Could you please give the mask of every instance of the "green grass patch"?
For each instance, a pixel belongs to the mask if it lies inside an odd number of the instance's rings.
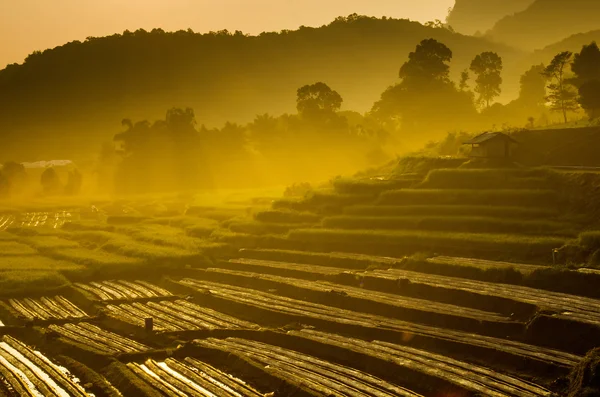
[[[38,250],[42,251],[51,249],[68,248],[74,248],[80,246],[76,242],[55,236],[35,236],[23,238],[21,241]]]
[[[343,207],[353,205],[368,204],[374,202],[376,195],[356,195],[316,192],[301,200],[285,199],[273,201],[273,210],[291,210],[303,212],[308,211],[327,214],[330,213],[339,213]]]
[[[505,233],[576,237],[577,231],[573,224],[555,221],[533,220],[463,216],[415,216],[393,217],[338,216],[323,219],[323,227],[333,229],[358,229],[366,230],[370,229],[401,230],[423,230],[476,233]]]
[[[419,181],[420,181],[419,177],[414,179],[383,180],[373,179],[365,179],[361,180],[357,179],[338,179],[334,180],[333,185],[335,191],[340,194],[361,195],[378,195],[385,191],[406,188],[410,187]]]
[[[0,240],[0,261],[2,261],[2,258],[6,256],[16,256],[14,255],[20,256],[33,255],[37,254],[37,251],[29,246],[15,241],[8,241]]]
[[[556,206],[559,202],[559,195],[556,191],[550,190],[524,190],[519,189],[489,190],[463,189],[407,189],[403,190],[384,192],[378,200],[378,204],[383,205],[488,205],[511,206],[532,206],[546,208]]]
[[[295,224],[300,224],[317,223],[321,221],[322,217],[316,214],[308,212],[302,212],[287,210],[267,210],[265,211],[261,211],[254,214],[254,219],[261,222],[268,223]]]
[[[125,268],[127,267],[140,265],[144,262],[137,258],[133,258],[120,255],[98,249],[74,248],[68,248],[66,249],[60,249],[53,251],[50,254],[53,258],[65,260],[81,265],[92,268],[113,267],[120,267]]]
[[[32,271],[34,270],[39,271],[72,271],[81,269],[81,267],[74,263],[42,256],[34,255],[27,255],[23,256],[12,256],[2,257],[0,260],[0,272],[23,271],[21,270]]]
[[[460,256],[470,256],[490,259],[541,260],[547,261],[551,256],[551,250],[562,246],[567,242],[564,238],[499,234],[458,233],[413,231],[334,230],[329,229],[302,229],[289,232],[289,238],[305,244],[310,248],[319,251],[341,251],[394,256],[412,254],[418,252],[432,252]]]
[[[400,159],[393,173],[398,175],[407,174],[419,174],[423,175],[434,169],[446,169],[457,168],[467,162],[468,158],[450,157],[413,156],[408,156]]]
[[[20,270],[16,271],[0,272],[0,296],[7,297],[17,296],[36,295],[47,293],[54,291],[69,285],[69,281],[64,276],[57,272],[52,271]]]
[[[125,234],[135,240],[160,246],[173,247],[194,251],[206,246],[206,242],[200,239],[192,237],[186,234],[186,230],[170,226],[145,224],[134,227],[123,227],[118,229],[119,233]]]
[[[402,206],[383,205],[379,206],[355,206],[344,208],[344,214],[354,216],[387,217],[412,216],[476,216],[526,219],[545,218],[552,218],[558,216],[558,211],[553,209],[533,207],[514,207],[483,205],[411,205]]]
[[[267,223],[251,220],[232,220],[223,223],[223,226],[236,233],[242,233],[255,235],[282,234],[286,234],[291,230],[297,228],[307,228],[314,225],[300,224]]]
[[[546,189],[550,187],[550,182],[547,176],[540,175],[542,171],[535,170],[513,169],[437,169],[429,172],[421,187],[427,188],[448,189]]]

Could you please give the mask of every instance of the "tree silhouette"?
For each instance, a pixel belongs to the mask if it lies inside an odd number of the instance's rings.
[[[544,69],[544,75],[552,82],[547,86],[550,93],[547,97],[547,101],[550,102],[550,107],[552,111],[562,112],[564,118],[564,122],[568,123],[567,112],[574,111],[579,108],[577,101],[577,93],[572,85],[567,81],[566,74],[566,67],[572,61],[573,53],[569,51],[565,51],[556,55],[550,64]]]
[[[450,68],[449,63],[453,56],[452,51],[445,45],[434,39],[427,39],[420,42],[415,51],[410,53],[408,61],[400,68],[399,76],[403,81],[406,86],[422,86],[434,82],[449,82],[449,72]]]
[[[600,117],[600,80],[592,80],[583,84],[579,89],[579,102],[582,107],[586,112],[591,120],[595,119]]]
[[[520,88],[519,99],[523,105],[530,107],[543,105],[546,100],[546,91],[547,79],[544,74],[545,66],[542,64],[532,66],[529,70],[522,75],[520,79]]]
[[[297,110],[302,117],[311,120],[319,120],[330,117],[341,108],[343,100],[339,93],[333,90],[325,83],[319,82],[312,85],[305,85],[297,90]]]
[[[497,53],[491,52],[483,52],[475,57],[471,63],[470,69],[477,77],[475,81],[476,83],[475,92],[479,94],[478,102],[486,104],[486,108],[490,107],[491,101],[501,93],[501,89],[502,79],[501,74],[503,67],[502,59]]]
[[[574,55],[574,56],[571,68],[576,77],[572,81],[578,88],[587,82],[596,80],[600,81],[600,49],[595,41],[590,44],[583,46],[582,50]]]
[[[468,82],[470,78],[469,71],[467,69],[461,72],[461,76],[459,84],[459,90],[462,91],[467,91],[469,87],[468,86]]]
[[[44,193],[49,194],[55,194],[60,192],[61,188],[61,182],[59,177],[56,171],[53,167],[50,167],[45,169],[41,176],[41,184],[43,188]]]
[[[581,52],[575,55],[571,67],[576,77],[570,80],[573,84],[577,86],[579,91],[579,103],[592,120],[600,116],[600,49],[595,41],[590,44],[583,46]]]

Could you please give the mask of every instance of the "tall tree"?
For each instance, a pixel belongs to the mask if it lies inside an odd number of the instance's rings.
[[[575,54],[571,67],[576,77],[570,80],[578,87],[579,93],[579,103],[592,120],[600,116],[600,49],[595,41],[590,44],[583,47],[580,53]]]
[[[461,72],[461,76],[459,86],[459,90],[461,91],[465,91],[469,88],[468,86],[468,82],[470,78],[469,71],[470,70],[466,69],[465,70]]]
[[[502,59],[497,53],[491,52],[483,52],[475,57],[471,63],[470,69],[477,77],[475,81],[476,83],[475,92],[479,94],[478,102],[486,104],[486,108],[489,108],[493,99],[500,95],[501,91],[501,85],[503,81],[501,75],[503,67]]]
[[[571,69],[576,76],[573,80],[574,84],[579,87],[587,82],[596,80],[600,81],[600,49],[595,41],[590,44],[583,46],[582,50],[574,55],[573,61],[571,65]]]
[[[341,96],[337,91],[333,90],[325,83],[319,82],[312,85],[305,85],[297,90],[297,110],[302,117],[311,120],[321,120],[326,119],[335,114],[341,107],[343,100]]]
[[[582,107],[586,112],[591,120],[593,120],[600,117],[600,80],[592,80],[583,84],[579,89],[579,102]]]
[[[550,107],[552,111],[562,112],[564,118],[564,122],[568,123],[567,112],[574,111],[579,108],[577,101],[577,93],[574,87],[567,81],[566,68],[571,61],[573,53],[569,51],[565,51],[556,55],[550,64],[544,69],[544,74],[550,81],[548,88],[550,93],[547,97],[547,101],[550,102]]]
[[[427,39],[420,42],[415,51],[410,53],[407,62],[401,66],[399,77],[403,80],[403,84],[408,87],[417,87],[437,82],[449,82],[449,72],[450,68],[449,63],[453,56],[452,51],[445,45],[433,39]]]
[[[529,70],[522,75],[520,79],[520,88],[519,99],[525,106],[538,106],[543,105],[546,101],[546,91],[547,79],[544,74],[545,66],[542,64],[532,66]]]

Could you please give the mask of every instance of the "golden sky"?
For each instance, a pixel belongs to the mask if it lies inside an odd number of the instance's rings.
[[[158,27],[168,31],[191,28],[197,32],[226,29],[233,31],[240,30],[252,34],[268,31],[297,28],[301,25],[319,26],[332,21],[335,17],[355,13],[374,16],[386,16],[423,21],[444,19],[455,0],[0,0],[0,69],[9,63],[20,63],[31,52],[57,46],[73,40],[83,40],[89,36],[102,36],[140,28],[148,30]]]

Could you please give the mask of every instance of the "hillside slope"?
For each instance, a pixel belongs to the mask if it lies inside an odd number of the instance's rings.
[[[537,0],[525,10],[512,16],[508,16],[499,21],[487,35],[491,39],[525,49],[538,49],[556,42],[575,34],[600,29],[600,21],[597,16],[600,15],[600,2],[587,0]]]
[[[0,150],[0,158],[8,156],[28,161],[58,156],[72,158],[74,150],[97,152],[100,141],[110,140],[125,117],[137,120],[163,118],[166,110],[174,106],[193,106],[199,123],[217,127],[226,121],[245,122],[252,120],[257,114],[295,112],[296,89],[303,85],[323,81],[339,92],[344,98],[344,109],[367,111],[388,86],[396,82],[400,66],[421,40],[432,37],[444,43],[454,51],[452,70],[455,79],[477,53],[490,50],[499,52],[507,61],[522,56],[518,51],[482,39],[460,35],[441,28],[429,28],[412,21],[352,16],[338,19],[327,26],[251,36],[222,32],[200,35],[187,30],[168,34],[161,30],[128,32],[102,38],[90,38],[84,42],[76,42],[29,56],[23,65],[12,65],[0,72],[0,125],[5,141]],[[507,70],[504,81],[510,81],[511,72]],[[61,145],[53,143],[61,137]],[[36,145],[30,145],[34,136]]]
[[[457,31],[464,34],[476,34],[477,32],[484,33],[493,27],[496,22],[505,17],[524,10],[534,2],[534,0],[456,0],[455,5],[448,15],[447,22],[450,25]]]

